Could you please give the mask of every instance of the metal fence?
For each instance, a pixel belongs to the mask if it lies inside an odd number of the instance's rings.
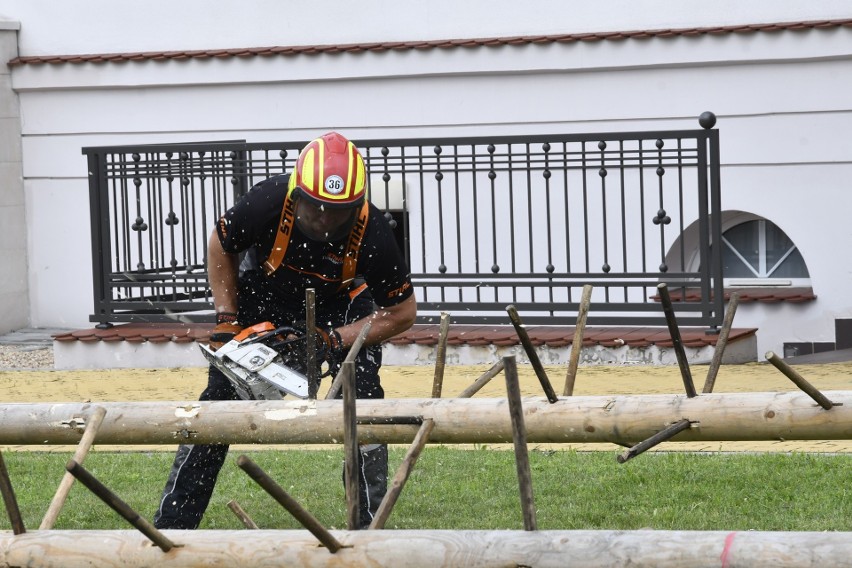
[[[722,323],[723,299],[720,249],[720,202],[718,131],[708,128],[695,130],[459,138],[355,140],[365,157],[370,178],[370,199],[387,212],[408,260],[419,303],[419,322],[436,321],[441,311],[449,312],[456,323],[507,323],[506,305],[514,304],[526,322],[541,324],[574,324],[584,284],[594,285],[588,322],[599,325],[665,325],[665,317],[656,295],[659,282],[668,283],[679,324],[714,328]],[[255,183],[269,176],[291,170],[304,141],[273,143],[220,142],[84,148],[89,163],[94,289],[93,322],[213,321],[206,269],[206,242],[216,219]]]

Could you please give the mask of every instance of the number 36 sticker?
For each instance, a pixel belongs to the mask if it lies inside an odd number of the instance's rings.
[[[344,188],[344,183],[343,179],[339,176],[335,175],[328,176],[325,181],[325,189],[328,193],[333,195],[337,195],[343,192]]]

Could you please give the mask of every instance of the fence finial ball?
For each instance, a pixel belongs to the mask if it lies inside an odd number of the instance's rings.
[[[716,123],[716,118],[715,114],[709,111],[704,111],[699,117],[699,123],[702,128],[706,129],[710,129],[714,127]]]

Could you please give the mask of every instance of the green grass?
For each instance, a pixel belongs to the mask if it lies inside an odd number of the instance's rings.
[[[602,529],[836,531],[852,531],[852,492],[849,488],[852,455],[646,453],[620,465],[614,452],[533,451],[529,453],[539,530]],[[429,446],[424,450],[387,524],[387,529],[523,529],[514,452]],[[345,528],[346,515],[341,476],[343,450],[245,452],[323,524],[331,528]],[[85,462],[85,467],[147,520],[152,518],[172,460],[172,453],[118,452],[93,452]],[[234,498],[261,528],[300,528],[294,519],[234,464],[241,452],[230,452],[201,529],[237,529],[243,526],[225,504]],[[37,529],[59,483],[71,453],[8,452],[3,455],[25,525]],[[61,529],[122,529],[130,526],[80,484],[76,482],[54,528]],[[405,448],[391,448],[391,475],[404,456]],[[7,515],[2,515],[0,529],[11,529]]]

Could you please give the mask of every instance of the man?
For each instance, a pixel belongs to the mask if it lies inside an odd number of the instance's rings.
[[[256,185],[219,220],[208,243],[208,272],[217,318],[209,345],[219,347],[243,328],[266,320],[279,327],[305,321],[305,289],[315,289],[319,351],[341,359],[368,321],[372,326],[355,361],[357,398],[384,398],[378,372],[381,365],[381,342],[411,327],[417,312],[408,267],[383,214],[366,199],[367,183],[364,160],[351,141],[332,131],[310,142],[301,152],[291,175],[278,175]],[[158,528],[196,529],[200,523],[228,450],[228,445],[182,445],[178,450],[153,523]],[[373,445],[360,448],[359,473],[360,527],[368,526],[385,493],[387,482],[387,445]],[[199,400],[237,400],[238,396],[228,379],[211,365],[207,385]],[[246,252],[241,266],[238,253]]]

